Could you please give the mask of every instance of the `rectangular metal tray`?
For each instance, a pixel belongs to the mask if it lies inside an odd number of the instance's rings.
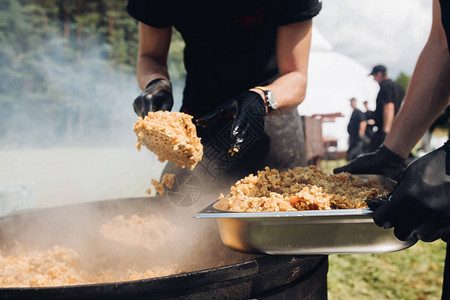
[[[413,245],[416,241],[402,242],[394,236],[393,229],[384,229],[379,227],[373,222],[371,209],[353,209],[319,210],[288,212],[232,212],[228,211],[227,197],[215,202],[198,213],[195,217],[199,219],[217,219],[220,235],[223,243],[234,250],[249,253],[261,253],[275,255],[300,255],[374,253],[383,253],[403,250]],[[366,180],[375,176],[382,185],[391,191],[395,182],[386,177],[374,175],[357,175]]]

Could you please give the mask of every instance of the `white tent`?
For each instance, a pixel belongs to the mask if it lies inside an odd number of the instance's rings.
[[[309,116],[315,114],[321,114],[341,112],[345,117],[340,118],[336,118],[336,122],[323,124],[323,133],[324,137],[338,139],[338,150],[346,150],[348,146],[348,141],[347,125],[352,112],[349,99],[353,97],[357,99],[359,108],[364,112],[363,101],[368,100],[370,109],[375,109],[375,100],[380,86],[369,76],[370,70],[355,60],[345,55],[334,50],[331,44],[318,32],[317,28],[313,27],[312,40],[308,71],[308,83],[306,96],[304,101],[298,108],[299,114]]]

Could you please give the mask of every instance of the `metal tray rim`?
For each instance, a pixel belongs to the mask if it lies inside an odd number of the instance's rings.
[[[194,218],[201,219],[216,219],[220,232],[222,242],[233,250],[250,253],[262,253],[272,255],[306,255],[353,254],[385,253],[403,250],[415,244],[418,240],[413,240],[405,242],[399,240],[395,237],[393,229],[387,230],[377,226],[373,220],[373,211],[369,209],[344,209],[268,212],[233,212],[226,210],[227,204],[227,196],[216,201],[198,213]],[[377,176],[381,184],[392,191],[395,182],[383,176]],[[359,175],[366,178],[375,176]]]
[[[287,218],[308,217],[312,217],[343,216],[341,217],[350,216],[355,216],[372,215],[373,211],[369,209],[346,209],[324,210],[293,211],[265,212],[237,212],[225,211],[217,209],[214,206],[222,200],[219,200],[212,204],[195,215],[195,218],[200,219],[234,218],[240,219],[261,218]]]

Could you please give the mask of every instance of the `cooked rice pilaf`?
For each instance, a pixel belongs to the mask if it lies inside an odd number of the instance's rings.
[[[238,181],[231,189],[228,199],[228,211],[245,212],[265,212],[311,210],[350,209],[368,208],[364,200],[372,198],[377,198],[388,193],[378,182],[375,177],[365,182],[359,177],[347,173],[333,174],[326,174],[313,165],[308,167],[298,167],[281,172],[275,169],[266,168],[255,175],[252,174]]]
[[[144,217],[133,215],[127,218],[122,215],[118,215],[114,219],[103,224],[100,229],[101,236],[105,239],[131,246],[145,247],[150,251],[158,251],[165,245],[173,240],[177,235],[181,229],[169,222],[163,217],[160,215],[152,215]]]
[[[165,192],[164,184],[169,189],[171,189],[173,186],[175,182],[175,174],[167,173],[165,174],[164,174],[160,183],[154,179],[151,180],[152,185],[153,185],[155,190],[159,195],[163,195]],[[151,189],[148,189],[146,193],[151,194]]]
[[[111,268],[102,268],[95,271],[88,269],[93,264],[83,260],[79,253],[73,249],[57,245],[48,249],[24,250],[21,244],[17,242],[15,251],[7,253],[0,250],[0,287],[39,287],[123,281],[165,276],[182,272],[177,264],[165,264],[161,266],[157,264],[149,268],[137,269],[130,258],[125,258],[121,261],[115,261]],[[160,215],[151,215],[143,217],[137,215],[133,215],[127,218],[122,215],[119,215],[113,219],[102,224],[99,231],[101,238],[114,242],[117,247],[124,246],[134,247],[135,249],[144,248],[146,252],[164,251],[164,246],[170,243],[180,233],[181,228],[169,222]],[[96,262],[104,260],[109,261],[109,257],[101,256]]]
[[[44,287],[126,281],[165,276],[204,269],[219,267],[248,260],[249,255],[236,252],[223,246],[218,235],[209,227],[207,231],[201,230],[199,236],[187,227],[177,226],[161,215],[151,215],[142,216],[134,215],[127,217],[119,215],[103,223],[99,228],[96,242],[91,245],[88,240],[84,240],[82,244],[87,243],[84,247],[74,248],[55,244],[36,248],[17,240],[7,247],[0,247],[0,288],[15,287]]]
[[[121,272],[113,269],[103,269],[96,272],[87,271],[87,269],[77,252],[70,248],[55,245],[52,249],[44,250],[20,251],[14,255],[8,254],[4,254],[0,251],[0,288],[13,287],[37,287],[60,286],[79,284],[98,283],[135,280],[156,277],[165,276],[181,272],[177,265],[155,266],[144,271],[140,271],[133,269],[126,269]]]
[[[202,158],[203,154],[203,147],[197,134],[196,128],[192,121],[192,116],[184,113],[178,112],[156,111],[158,112],[149,112],[144,119],[139,117],[134,125],[134,130],[138,138],[137,149],[140,150],[142,145],[146,146],[149,150],[153,152],[158,156],[158,160],[162,162],[167,160],[182,167],[189,166],[192,170]]]

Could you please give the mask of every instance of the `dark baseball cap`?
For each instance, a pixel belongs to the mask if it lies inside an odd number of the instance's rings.
[[[383,75],[385,75],[387,71],[386,67],[382,65],[378,65],[374,66],[371,72],[368,76],[377,74],[378,72],[382,72]]]

